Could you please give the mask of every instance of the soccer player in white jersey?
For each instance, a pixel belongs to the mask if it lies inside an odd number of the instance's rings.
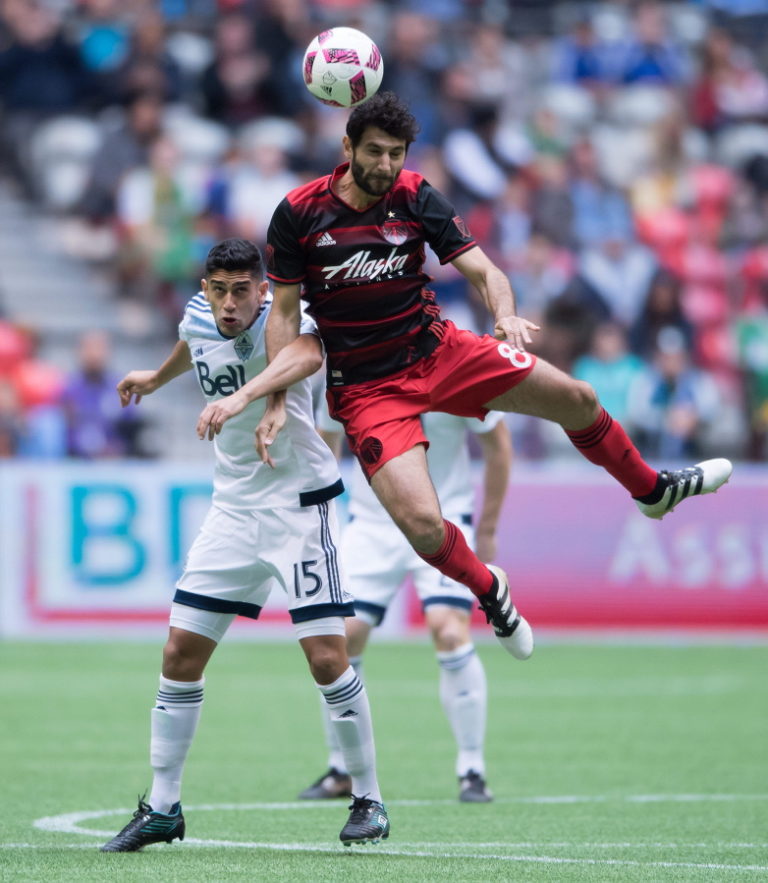
[[[322,365],[322,347],[311,320],[304,318],[295,349],[267,364],[263,333],[270,305],[260,251],[249,241],[229,238],[208,252],[201,292],[188,303],[179,327],[179,341],[160,369],[132,371],[117,386],[122,406],[153,392],[187,370],[194,370],[208,405],[237,390],[261,373],[277,382],[275,395],[250,406],[216,436],[212,505],[191,548],[173,600],[156,704],[152,711],[150,752],[153,780],[148,803],[141,799],[133,818],[101,851],[110,852],[136,851],[147,844],[184,838],[185,824],[180,802],[182,772],[202,708],[205,666],[236,615],[257,618],[275,582],[287,593],[292,622],[312,675],[328,707],[334,730],[351,771],[353,796],[349,818],[339,837],[346,844],[377,841],[389,835],[389,824],[377,780],[371,716],[366,692],[346,654],[344,617],[354,615],[352,597],[343,589],[337,554],[337,527],[334,498],[344,490],[335,457],[315,430],[310,382],[302,379]],[[269,436],[280,426],[279,438]]]
[[[355,603],[356,616],[346,621],[348,649],[351,664],[362,680],[362,655],[372,628],[380,625],[393,598],[406,577],[411,575],[433,640],[440,669],[439,696],[457,745],[456,769],[460,802],[487,802],[493,799],[486,783],[484,749],[487,697],[485,670],[470,637],[470,618],[474,597],[470,590],[422,561],[376,497],[360,468],[355,464],[349,495],[349,522],[342,531],[341,559]],[[501,413],[491,411],[484,421],[437,412],[426,413],[421,417],[429,445],[427,461],[444,516],[454,522],[483,561],[493,561],[496,553],[496,528],[509,477],[512,453],[509,430]],[[326,708],[322,710],[329,752],[328,771],[298,796],[306,800],[349,796],[352,784]],[[484,463],[483,497],[476,531],[473,526],[475,498],[468,444],[468,431],[479,441]],[[321,433],[338,454],[343,433],[342,425],[331,419],[323,401],[316,416]]]

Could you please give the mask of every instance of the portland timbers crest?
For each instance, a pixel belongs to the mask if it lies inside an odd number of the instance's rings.
[[[234,345],[235,352],[241,361],[245,361],[251,357],[254,347],[250,334],[246,331],[238,337]]]

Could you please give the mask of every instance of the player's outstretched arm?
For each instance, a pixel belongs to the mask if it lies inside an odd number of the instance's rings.
[[[516,315],[516,305],[513,291],[507,277],[501,269],[495,265],[479,247],[475,247],[460,255],[452,261],[453,265],[476,287],[494,320],[494,336],[500,340],[506,340],[519,351],[524,352],[527,345],[533,342],[530,331],[540,331],[540,326]]]
[[[274,358],[265,369],[234,393],[206,406],[200,415],[197,425],[198,438],[211,440],[219,433],[227,420],[243,411],[252,401],[285,389],[316,372],[322,366],[323,360],[322,346],[318,337],[314,334],[301,334],[288,345],[278,351]]]
[[[129,405],[133,399],[137,405],[143,396],[148,395],[178,376],[192,368],[190,352],[186,341],[178,341],[170,355],[157,370],[135,370],[128,373],[117,385],[117,389],[122,407]]]
[[[484,472],[482,506],[476,529],[476,552],[482,561],[490,563],[495,560],[497,549],[496,530],[511,471],[512,455],[512,446],[509,428],[504,420],[500,420],[490,432],[478,434],[477,438],[480,444],[484,463]]]

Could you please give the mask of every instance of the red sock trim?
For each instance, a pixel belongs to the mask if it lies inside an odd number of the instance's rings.
[[[626,488],[633,497],[641,497],[651,493],[655,488],[658,475],[644,460],[620,424],[611,417],[605,409],[601,409],[601,413],[592,425],[580,431],[567,431],[567,435],[577,449],[591,462],[604,468]]]
[[[444,520],[445,536],[442,546],[433,554],[418,553],[421,558],[448,577],[466,585],[477,596],[488,593],[493,584],[493,575],[469,547],[461,531],[451,522]]]

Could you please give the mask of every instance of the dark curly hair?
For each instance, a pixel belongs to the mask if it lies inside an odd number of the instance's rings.
[[[377,127],[392,137],[404,140],[407,148],[415,139],[419,129],[416,119],[410,112],[406,104],[391,91],[379,92],[352,110],[346,126],[346,133],[355,148],[360,142],[364,132],[368,127]]]
[[[264,270],[261,252],[257,246],[248,240],[236,238],[230,238],[222,241],[211,248],[207,256],[205,266],[205,275],[207,279],[216,270],[231,272],[247,271],[253,279],[261,280],[264,276]]]

